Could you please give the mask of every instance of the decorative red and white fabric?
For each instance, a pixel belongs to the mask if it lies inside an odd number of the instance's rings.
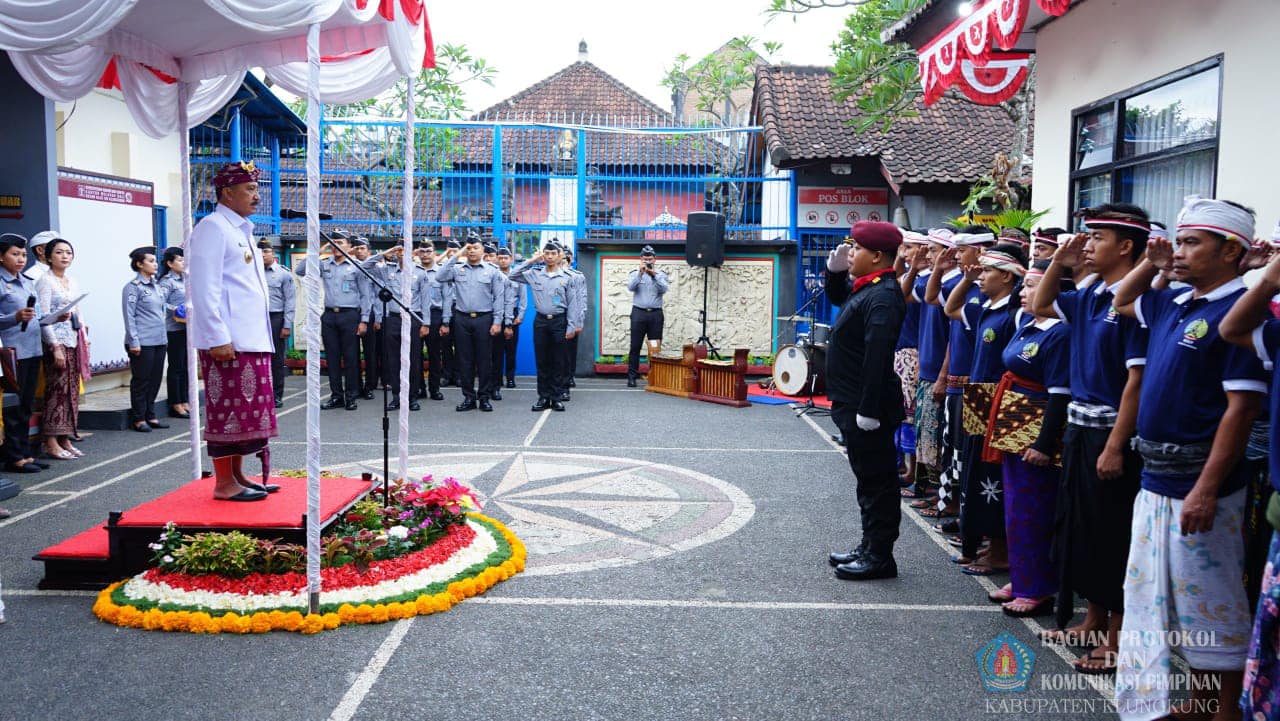
[[[1013,48],[1024,27],[1030,8],[1030,0],[986,0],[968,15],[952,23],[943,32],[919,49],[919,72],[926,107],[936,102],[948,88],[958,83],[968,85],[961,89],[967,97],[983,104],[993,104],[1000,101],[988,102],[987,98],[1003,96],[1002,100],[1014,95],[1025,79],[1029,63],[1013,57],[1003,57],[992,66],[992,49],[1009,50]],[[1041,9],[1052,15],[1061,15],[1069,8],[1070,0],[1036,0]],[[990,71],[979,71],[990,66]]]
[[[187,116],[192,127],[203,122],[233,97],[246,70],[262,66],[272,80],[296,95],[307,95],[305,30],[313,23],[321,24],[320,49],[325,58],[320,79],[321,102],[344,103],[375,96],[401,78],[435,62],[423,0],[206,0],[178,3],[167,0],[30,0],[0,6],[0,49],[8,50],[16,69],[32,87],[48,98],[69,103],[101,84],[112,86],[117,82],[136,121],[145,133],[158,138],[177,131],[177,80],[192,84]]]

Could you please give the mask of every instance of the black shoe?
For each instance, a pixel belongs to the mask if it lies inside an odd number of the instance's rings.
[[[502,397],[501,393],[499,389],[495,387],[490,395],[490,399],[494,401],[501,401]]]
[[[455,408],[456,411],[461,412],[475,410],[477,407],[477,402],[473,399],[465,399],[462,403],[458,404]]]
[[[168,424],[161,422],[157,419],[147,419],[146,424],[152,428],[157,429],[167,429],[170,427]]]
[[[167,414],[170,418],[183,419],[190,419],[190,414],[185,412],[175,412],[171,411]]]
[[[563,402],[570,402],[571,398],[570,392],[566,390],[557,396],[556,400]]]
[[[513,377],[508,377],[506,380],[506,387],[510,389],[516,388],[516,384]]]
[[[836,566],[835,571],[836,577],[845,580],[870,580],[896,578],[898,574],[896,564],[892,556],[880,557],[871,553],[867,553],[854,562]]]
[[[571,377],[568,382],[568,387],[572,388],[576,387],[576,381],[574,377]]]
[[[445,399],[444,395],[439,391],[434,391],[430,393],[430,399],[434,401],[441,401]]]
[[[483,412],[492,412],[493,408],[488,398],[483,398],[479,400],[479,410]]]
[[[361,393],[360,398],[366,400],[374,400],[374,389],[366,389]]]
[[[49,464],[39,460],[30,460],[27,465],[32,465],[42,470],[46,470],[51,467]]]
[[[425,389],[420,389],[416,392],[415,397],[421,399],[428,397],[428,393]]]
[[[420,411],[421,407],[420,403],[415,399],[410,402],[409,409],[411,411]]]
[[[550,401],[545,398],[539,398],[536,403],[532,405],[531,411],[536,412],[544,411],[551,407]]]
[[[353,399],[345,403],[345,410],[352,411],[357,410],[357,400]]]
[[[399,399],[396,398],[386,404],[386,408],[388,411],[397,410],[401,407]]]
[[[627,383],[627,387],[632,388],[637,387],[637,379],[633,378],[628,378]]]
[[[29,463],[21,465],[14,463],[5,463],[4,468],[7,472],[23,474],[37,473],[41,471],[41,469],[32,463]]]
[[[858,547],[846,553],[835,552],[829,553],[829,564],[834,567],[852,563],[860,559],[866,552],[866,548]]]
[[[132,430],[137,432],[148,433],[153,431],[150,426],[144,422],[140,422],[131,426]]]
[[[835,442],[842,447],[847,445],[843,434],[831,434],[831,440]]]
[[[247,488],[232,496],[227,498],[219,498],[215,497],[215,500],[238,501],[257,501],[266,499],[269,494],[265,491],[254,490]]]
[[[332,397],[319,407],[323,410],[327,410],[342,407],[345,405],[344,401],[336,397]]]
[[[283,407],[284,403],[282,399],[275,399],[274,404],[274,408],[278,409]]]
[[[565,407],[562,402],[553,399],[550,404],[551,409],[554,411],[561,412],[565,411]]]
[[[278,492],[281,487],[277,484],[264,484],[248,481],[238,481],[236,482],[243,487],[252,490],[270,494]]]

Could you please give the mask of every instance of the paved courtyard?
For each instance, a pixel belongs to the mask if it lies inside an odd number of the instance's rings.
[[[1077,676],[1059,650],[1037,642],[1038,622],[1007,619],[986,598],[991,582],[958,574],[944,541],[912,513],[904,514],[896,580],[854,584],[834,579],[825,555],[857,540],[852,476],[826,418],[800,418],[786,405],[734,409],[630,390],[620,380],[581,379],[566,413],[531,413],[533,379],[524,377],[492,414],[454,412],[458,391],[412,415],[411,471],[454,476],[480,490],[488,513],[508,524],[529,546],[527,571],[444,614],[308,635],[196,636],[118,628],[95,621],[91,593],[36,591],[42,567],[30,559],[38,550],[178,485],[189,471],[185,426],[155,433],[97,432],[80,446],[89,456],[20,480],[26,490],[4,504],[15,514],[0,524],[0,564],[8,621],[0,630],[0,719],[534,719],[872,719],[1109,718],[1106,683]],[[381,469],[380,404],[362,401],[358,410],[323,413],[324,467],[351,473]],[[975,654],[1005,630],[1035,654],[1028,690],[1009,693],[985,692]],[[302,378],[294,377],[274,450],[276,468],[302,468],[305,448]]]

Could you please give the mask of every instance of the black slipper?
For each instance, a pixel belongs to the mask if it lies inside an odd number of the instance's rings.
[[[269,495],[265,492],[251,489],[246,489],[230,497],[224,498],[213,497],[215,500],[236,501],[257,501],[265,499]]]
[[[248,481],[239,481],[238,479],[237,483],[245,488],[266,493],[274,493],[279,491],[281,487],[277,484],[264,484]]]
[[[940,533],[947,534],[955,534],[960,532],[960,525],[958,519],[951,518],[932,525],[933,530]]]
[[[1077,672],[1083,675],[1112,675],[1116,673],[1116,666],[1114,664],[1100,667],[1086,667],[1081,664],[1086,660],[1107,662],[1107,653],[1100,657],[1094,655],[1095,648],[1072,664]]]

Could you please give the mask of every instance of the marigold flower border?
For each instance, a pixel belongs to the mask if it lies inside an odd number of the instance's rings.
[[[436,582],[423,589],[370,603],[321,604],[320,613],[304,613],[296,608],[260,611],[247,615],[207,608],[163,606],[127,598],[121,589],[129,579],[111,584],[99,594],[93,608],[94,615],[102,621],[124,627],[205,634],[232,633],[244,634],[286,631],[313,634],[341,626],[379,623],[446,611],[464,599],[484,593],[498,583],[524,570],[527,553],[524,544],[498,520],[476,513],[467,513],[468,517],[495,532],[498,549],[482,562],[472,566],[447,581]]]

